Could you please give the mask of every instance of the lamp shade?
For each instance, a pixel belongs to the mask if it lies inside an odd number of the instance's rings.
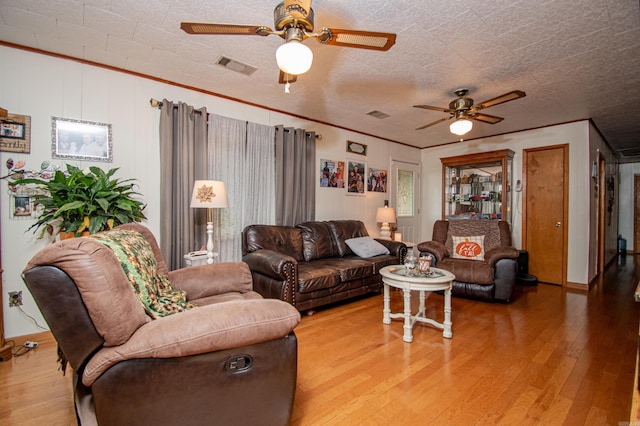
[[[473,124],[470,120],[464,119],[459,119],[450,124],[450,129],[451,133],[458,135],[463,135],[469,132],[473,128]]]
[[[308,47],[297,40],[290,40],[278,48],[276,52],[276,60],[279,68],[284,72],[293,75],[297,75],[305,73],[310,69],[313,59],[313,53]]]
[[[381,207],[377,209],[376,222],[383,223],[395,223],[396,221],[395,209],[390,207]]]
[[[194,184],[190,207],[193,208],[228,208],[228,203],[226,189],[224,182],[219,181],[201,180],[196,180]]]

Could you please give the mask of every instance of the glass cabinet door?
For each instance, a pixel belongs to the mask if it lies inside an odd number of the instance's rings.
[[[492,220],[504,220],[511,223],[511,184],[512,164],[514,152],[510,150],[502,150],[454,157],[440,158],[443,165],[443,219],[449,219],[470,218]]]

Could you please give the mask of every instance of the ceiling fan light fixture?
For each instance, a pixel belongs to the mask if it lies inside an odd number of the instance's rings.
[[[312,64],[313,58],[313,53],[308,47],[297,40],[290,40],[279,47],[276,52],[276,60],[279,68],[284,72],[293,75],[303,74],[309,70]]]
[[[469,120],[463,118],[456,120],[450,124],[450,132],[457,135],[461,136],[469,132],[473,128],[473,123]]]

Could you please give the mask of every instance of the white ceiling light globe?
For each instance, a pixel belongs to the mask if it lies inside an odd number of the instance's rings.
[[[451,133],[458,135],[463,135],[469,132],[472,128],[473,124],[470,120],[464,119],[459,119],[450,124],[450,129]]]
[[[276,52],[276,58],[278,66],[283,72],[293,75],[297,75],[305,73],[310,69],[313,59],[312,51],[306,46],[297,40],[290,40],[290,41],[280,46]]]

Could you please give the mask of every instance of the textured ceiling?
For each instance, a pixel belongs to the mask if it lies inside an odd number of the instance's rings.
[[[309,72],[300,76],[288,95],[277,81],[278,73],[274,52],[283,41],[277,36],[264,37],[187,35],[179,27],[181,21],[251,24],[273,26],[273,10],[278,1],[142,0],[0,0],[0,41],[35,48],[145,74],[372,135],[418,147],[426,147],[456,141],[445,122],[423,130],[413,129],[446,116],[440,112],[413,108],[417,103],[446,107],[460,86],[470,89],[469,96],[479,102],[513,90],[525,90],[527,97],[485,110],[489,114],[506,118],[496,125],[475,122],[468,139],[590,118],[623,162],[640,161],[640,6],[638,1],[601,0],[511,1],[443,0],[316,0],[313,4],[316,30],[322,26],[397,33],[397,43],[387,52],[322,45],[310,39],[305,42],[314,52],[314,64]],[[250,77],[214,64],[221,54],[258,68]],[[365,114],[376,109],[390,116],[380,120]]]

